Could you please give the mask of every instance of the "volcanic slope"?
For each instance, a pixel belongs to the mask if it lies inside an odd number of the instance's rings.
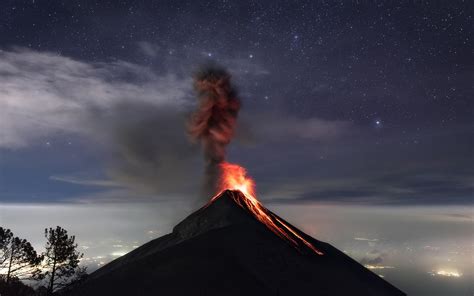
[[[318,254],[307,246],[296,247],[270,230],[266,225],[259,222],[245,206],[239,205],[239,200],[246,198],[241,192],[227,190],[207,205],[192,214],[175,226],[172,233],[151,241],[95,271],[81,284],[68,291],[67,295],[75,296],[130,295],[295,295],[370,295],[376,296],[405,294],[340,251],[328,244],[317,240],[303,233],[279,217],[268,211],[274,217],[289,225],[299,236],[312,244],[322,255]]]

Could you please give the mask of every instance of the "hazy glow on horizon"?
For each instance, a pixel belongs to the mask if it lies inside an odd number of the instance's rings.
[[[457,271],[452,270],[448,270],[440,269],[442,270],[437,270],[435,274],[434,275],[450,277],[460,277],[463,275]]]
[[[472,221],[469,210],[464,207],[379,207],[308,205],[282,205],[269,203],[268,207],[291,223],[318,239],[330,243],[409,294],[416,295],[444,295],[443,286],[448,284],[438,280],[428,285],[426,281],[433,281],[437,278],[453,279],[457,278],[461,280],[457,285],[460,291],[469,288],[469,280],[472,275]],[[0,204],[0,225],[11,229],[18,236],[28,239],[39,252],[43,251],[44,243],[43,228],[60,225],[76,236],[80,249],[85,254],[81,264],[89,266],[89,272],[131,251],[146,242],[170,232],[173,226],[192,211],[192,207],[181,202],[163,203],[75,204],[25,205]],[[420,290],[411,291],[414,287]],[[418,279],[414,284],[413,278]]]

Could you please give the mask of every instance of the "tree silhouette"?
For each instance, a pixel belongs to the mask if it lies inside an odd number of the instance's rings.
[[[42,260],[42,256],[38,256],[38,254],[27,240],[15,237],[11,230],[0,227],[0,270],[5,271],[4,277],[6,285],[10,283],[12,279],[24,279],[31,278],[39,272],[38,266]]]
[[[48,294],[50,295],[54,292],[69,285],[73,282],[81,278],[85,275],[85,268],[79,266],[80,259],[83,257],[83,254],[77,251],[77,245],[75,242],[75,236],[69,236],[66,230],[58,226],[55,229],[51,228],[45,230],[45,236],[47,240],[44,256],[43,268],[44,272],[37,278],[41,279],[45,279],[47,283]]]

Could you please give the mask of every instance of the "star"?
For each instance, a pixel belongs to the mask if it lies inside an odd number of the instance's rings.
[[[375,124],[375,128],[380,129],[383,127],[383,124],[381,119],[375,119],[374,124]]]

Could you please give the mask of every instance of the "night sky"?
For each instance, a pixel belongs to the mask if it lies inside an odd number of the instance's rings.
[[[203,169],[202,153],[186,134],[186,119],[197,103],[192,85],[193,74],[201,65],[213,62],[226,67],[232,75],[242,101],[237,134],[228,151],[228,160],[245,166],[256,182],[259,198],[270,206],[277,207],[299,226],[312,230],[309,220],[297,220],[304,208],[318,205],[351,208],[415,209],[433,207],[459,224],[471,222],[474,184],[473,130],[474,126],[472,24],[473,3],[469,1],[120,1],[25,1],[5,0],[0,3],[0,203],[0,224],[9,223],[12,229],[22,226],[7,221],[8,207],[31,209],[31,205],[41,206],[107,204],[118,208],[125,203],[130,211],[152,201],[162,210],[167,204],[179,202],[187,212],[203,203],[199,198]],[[166,228],[183,218],[173,210],[164,216]],[[330,236],[319,233],[337,246],[352,246]],[[423,293],[396,277],[402,288]],[[396,237],[398,247],[406,248],[406,237]],[[383,231],[397,228],[395,220]],[[469,247],[467,232],[460,231],[462,236]],[[345,233],[351,241],[355,233]],[[317,229],[309,233],[318,237]]]

